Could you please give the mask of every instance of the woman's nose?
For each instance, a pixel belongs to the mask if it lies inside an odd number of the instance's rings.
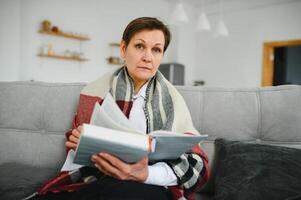
[[[142,58],[144,60],[142,61],[149,62],[152,60],[152,54],[150,50],[145,50]]]

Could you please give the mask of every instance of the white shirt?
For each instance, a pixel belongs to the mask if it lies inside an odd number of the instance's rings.
[[[148,168],[148,176],[145,182],[147,184],[157,185],[162,186],[170,186],[177,185],[177,178],[171,168],[164,162],[158,162],[153,165],[149,165]],[[146,97],[146,92],[147,84],[145,84],[136,95],[133,95],[133,103],[131,111],[129,117],[129,119],[138,131],[141,132],[146,133],[147,124],[146,119],[146,117],[143,108],[145,103]]]

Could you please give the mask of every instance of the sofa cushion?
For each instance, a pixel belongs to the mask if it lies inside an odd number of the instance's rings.
[[[36,85],[28,83],[17,82],[13,83],[8,82],[6,83],[0,83],[0,127],[3,128],[26,129],[29,130],[39,130],[43,128],[43,112],[44,98],[47,91],[47,87],[40,87]]]
[[[258,137],[259,111],[258,92],[258,88],[233,89],[227,88],[188,87],[186,86],[177,86],[177,88],[183,97],[191,113],[192,119],[196,127],[201,133],[209,135],[209,140],[214,140],[219,137],[226,137],[230,139],[243,140],[249,140]]]
[[[85,85],[82,83],[55,83],[33,82],[0,82],[0,128],[39,131],[60,132],[65,133],[71,126],[72,120],[76,110],[80,92]]]
[[[280,87],[274,87],[266,89],[264,88],[260,91],[261,113],[261,121],[262,119],[261,128],[261,139],[267,141],[272,141],[281,143],[290,142],[296,143],[301,141],[301,87],[291,86],[284,86]]]
[[[38,187],[40,187],[42,183],[49,179],[59,172],[57,169],[44,168],[40,168],[22,164],[18,163],[6,163],[0,165],[0,195],[1,199],[21,199],[31,194],[36,191]]]
[[[56,168],[62,166],[63,163],[66,157],[66,151],[64,145],[66,139],[63,133],[40,132],[36,131],[29,130],[7,129],[0,129],[0,165],[4,163],[13,162],[17,162],[25,164],[39,167],[43,167]]]
[[[301,172],[300,168],[301,164],[301,150],[292,148],[268,145],[245,143],[243,142],[229,141],[222,139],[217,139],[215,142],[216,152],[218,160],[216,164],[215,197],[218,200],[224,199],[234,200],[238,199],[241,200],[254,199],[259,200],[274,199],[272,200],[294,199],[301,198]]]

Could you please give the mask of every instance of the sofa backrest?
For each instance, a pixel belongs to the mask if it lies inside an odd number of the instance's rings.
[[[301,86],[293,85],[284,85],[282,86],[247,88],[239,88],[231,89],[221,88],[191,87],[179,86],[178,89],[183,96],[190,110],[196,128],[203,134],[209,134],[209,139],[202,145],[209,157],[211,162],[214,152],[214,140],[219,137],[231,140],[247,141],[257,143],[277,145],[281,145],[291,147],[301,148]]]
[[[201,133],[209,135],[209,139],[202,144],[211,162],[214,151],[213,141],[218,137],[235,140],[282,145],[301,148],[301,86],[284,86],[260,88],[234,89],[178,86],[177,88],[184,98],[190,110],[194,124]],[[72,120],[75,113],[80,91],[86,85],[82,83],[53,83],[31,82],[0,82],[0,163],[13,162],[20,162],[37,166],[44,166],[55,168],[61,166],[65,156],[64,144],[66,131],[70,129]]]
[[[80,92],[85,84],[72,83],[68,84],[56,83],[28,82],[0,82],[0,163],[11,162],[19,162],[36,166],[56,167],[61,165],[65,157],[64,143],[65,139],[64,133],[71,128],[72,119],[76,111],[76,106],[78,102]]]

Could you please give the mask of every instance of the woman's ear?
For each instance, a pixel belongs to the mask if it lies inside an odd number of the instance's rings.
[[[122,40],[120,44],[120,55],[122,59],[125,59],[126,48],[126,44],[124,40]]]

